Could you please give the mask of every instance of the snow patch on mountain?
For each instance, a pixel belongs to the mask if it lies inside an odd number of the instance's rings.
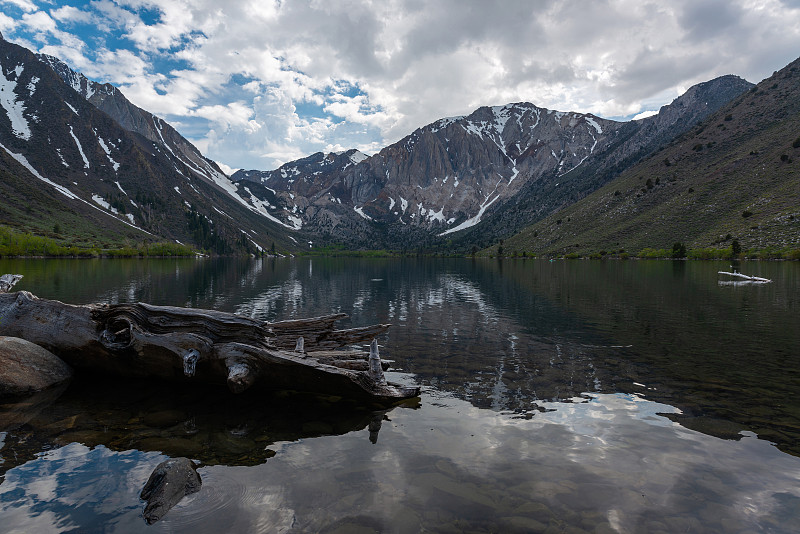
[[[367,220],[373,220],[372,217],[371,217],[363,212],[363,206],[361,207],[355,207],[353,208],[356,213],[357,213],[363,218]]]
[[[99,205],[106,209],[118,215],[119,213],[117,209],[113,207],[106,201],[100,196],[96,194],[92,194],[92,200]]]
[[[505,126],[513,111],[513,104],[509,104],[502,106],[495,106],[491,108],[495,118],[494,125],[497,133],[501,134],[504,130]]]
[[[437,235],[442,236],[462,230],[476,225],[480,222],[482,217],[485,212],[494,202],[500,198],[499,194],[490,201],[485,202],[481,205],[478,213],[473,217],[463,222],[459,225],[453,228],[447,230]]]
[[[153,122],[162,144],[173,156],[177,158],[176,154],[174,153],[172,149],[169,145],[165,140],[162,133],[161,120],[157,117],[153,116]]]
[[[213,210],[230,219],[232,219],[232,217],[223,211],[219,209],[215,206],[212,206]]]
[[[467,122],[461,125],[468,133],[479,136],[481,138],[483,138],[483,133],[481,129],[475,124],[471,122]],[[485,126],[486,122],[482,122],[480,125]]]
[[[0,147],[4,150],[37,178],[52,186],[61,193],[71,199],[78,199],[78,197],[68,189],[42,176],[27,160],[22,154],[18,154],[13,152],[0,143]]]
[[[350,160],[355,164],[357,164],[369,158],[367,156],[359,151],[357,149],[354,153],[349,156]]]
[[[33,76],[30,81],[27,87],[29,94],[29,96],[33,96],[36,90],[36,85],[40,79],[39,77]]]
[[[25,67],[20,65],[7,74],[2,73],[2,69],[0,69],[0,104],[4,109],[10,120],[13,134],[17,137],[23,140],[29,140],[31,136],[31,131],[28,122],[23,113],[26,110],[24,102],[18,100],[15,91],[19,78]],[[15,75],[13,80],[8,78],[13,72]]]
[[[0,147],[30,172],[33,176],[55,188],[58,192],[73,200],[77,200],[98,210],[105,213],[96,206],[72,193],[69,189],[56,183],[41,175],[28,161],[24,156],[13,152],[0,143]],[[123,223],[147,234],[152,235],[151,233],[131,223],[122,220]],[[98,197],[101,201],[105,202],[102,197]],[[111,208],[115,213],[115,209]],[[93,195],[93,200],[96,195]]]
[[[596,130],[597,134],[602,134],[602,129],[600,125],[591,117],[588,116],[585,118],[587,123],[589,124]]]
[[[64,158],[61,152],[61,149],[57,147],[56,151],[64,167],[69,167],[69,165]]]
[[[237,198],[241,199],[249,209],[286,228],[293,230],[300,230],[302,227],[302,220],[296,217],[290,215],[288,218],[291,224],[288,224],[282,221],[267,211],[267,207],[272,207],[266,202],[259,199],[246,187],[244,187],[245,192],[249,195],[252,206],[246,203],[246,201],[241,197],[237,195]]]
[[[106,154],[113,167],[116,173],[121,165],[115,161],[111,156],[111,152],[107,145],[101,137],[97,133],[95,129],[95,133],[97,136],[98,141],[101,147]],[[117,185],[119,185],[118,183],[117,181]]]
[[[85,168],[90,168],[89,162],[85,155],[81,145],[77,137],[74,133],[72,126],[70,126],[70,134],[74,140],[76,144],[80,154],[84,162]]]
[[[461,120],[464,119],[464,116],[454,116],[456,117],[451,117],[440,119],[431,125],[431,132],[434,133],[446,128],[452,124]]]
[[[444,205],[437,213],[431,208],[429,208],[427,216],[430,221],[438,221],[442,223],[446,222],[446,219],[443,213],[444,211]]]

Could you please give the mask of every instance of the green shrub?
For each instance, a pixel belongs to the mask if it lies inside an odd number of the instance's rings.
[[[730,259],[732,252],[730,248],[723,249],[713,248],[702,248],[700,249],[690,249],[687,253],[687,258],[695,260]]]
[[[62,246],[52,239],[25,233],[17,232],[9,228],[0,226],[0,257],[7,256],[85,257],[91,257],[101,255],[95,248],[79,248],[75,246]],[[126,246],[121,248],[104,251],[103,255],[114,257],[156,256],[194,256],[195,250],[191,247],[174,243],[143,244],[136,247]]]
[[[673,244],[671,257],[676,259],[685,258],[687,254],[686,247],[681,242],[677,242]]]
[[[662,249],[644,248],[636,255],[640,258],[649,259],[654,259],[667,258],[671,257],[671,250],[667,249]]]

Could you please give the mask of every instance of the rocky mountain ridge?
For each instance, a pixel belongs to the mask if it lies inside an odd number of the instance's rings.
[[[788,249],[800,248],[800,144],[800,58],[711,113],[703,122],[667,142],[662,148],[622,172],[620,176],[591,194],[505,240],[504,250],[542,254],[584,254],[625,250],[635,254],[644,248],[669,249],[678,241],[690,249],[727,249],[736,241],[741,250]]]
[[[355,247],[369,248],[377,243],[388,248],[405,248],[422,243],[430,245],[448,240],[462,245],[499,237],[532,222],[593,191],[637,161],[753,85],[738,77],[726,76],[695,86],[654,116],[639,121],[617,122],[586,114],[548,110],[527,102],[480,108],[466,116],[441,119],[419,129],[369,158],[353,150],[338,155],[318,153],[271,171],[239,171],[231,177],[236,183],[257,183],[267,189],[266,206],[274,216],[323,240],[343,242]]]
[[[595,154],[585,162],[557,180],[551,178],[528,183],[519,194],[498,206],[479,228],[475,228],[462,233],[459,241],[464,245],[472,246],[477,242],[481,248],[578,201],[632,167],[752,88],[753,84],[737,76],[727,75],[690,87],[686,92],[671,103],[661,107],[658,114],[644,119],[624,123],[618,132],[616,142]]]
[[[318,153],[286,164],[273,171],[238,170],[230,179],[166,122],[129,102],[116,87],[91,81],[56,58],[35,55],[22,48],[0,40],[2,71],[0,98],[5,113],[0,113],[0,169],[7,177],[0,186],[11,202],[0,205],[0,223],[42,228],[43,213],[72,212],[95,221],[110,217],[115,221],[105,226],[132,239],[164,237],[223,252],[238,250],[257,252],[276,245],[289,252],[300,248],[302,243],[345,245],[350,248],[377,248],[460,251],[483,247],[580,200],[661,148],[752,87],[751,83],[734,76],[724,76],[693,87],[655,115],[638,121],[618,122],[586,114],[548,110],[527,102],[480,108],[465,116],[440,119],[419,129],[370,157],[355,150],[328,154]],[[59,211],[61,202],[78,207]],[[48,199],[30,203],[43,194]]]
[[[221,254],[237,251],[257,252],[275,247],[292,250],[298,246],[287,236],[285,228],[238,195],[236,186],[211,162],[163,120],[131,104],[119,90],[110,85],[90,81],[55,58],[36,55],[21,47],[0,39],[0,158],[1,188],[5,202],[0,202],[0,223],[61,238],[90,241],[101,247],[106,241],[151,241],[167,239],[195,245]]]

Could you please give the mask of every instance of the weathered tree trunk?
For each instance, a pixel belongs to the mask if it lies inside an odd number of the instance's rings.
[[[151,305],[142,303],[74,305],[38,298],[26,291],[21,292],[0,294],[0,335],[20,337],[48,349],[76,368],[124,376],[150,376],[164,379],[191,380],[207,383],[226,383],[232,391],[238,393],[255,385],[276,388],[319,392],[389,402],[419,395],[419,389],[387,383],[383,375],[384,365],[377,353],[377,343],[373,343],[371,356],[363,351],[332,351],[334,349],[368,341],[389,328],[384,324],[344,330],[334,330],[334,323],[345,314],[270,323],[218,311]]]
[[[0,293],[5,293],[9,291],[23,276],[21,275],[4,274],[0,276]]]

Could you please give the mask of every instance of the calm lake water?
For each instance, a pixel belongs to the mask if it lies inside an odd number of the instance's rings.
[[[764,285],[719,283],[717,270],[731,270],[728,262],[375,259],[318,259],[269,260],[0,260],[0,272],[26,275],[16,288],[71,303],[134,301],[224,310],[270,321],[345,312],[344,328],[386,322],[394,325],[379,341],[383,357],[393,360],[392,380],[422,386],[421,399],[378,412],[342,399],[293,394],[219,396],[139,382],[107,384],[91,376],[18,405],[0,406],[0,532],[357,532],[779,533],[800,531],[800,263],[745,262],[740,271],[774,280]],[[181,455],[201,462],[202,490],[185,498],[154,526],[144,523],[139,493],[157,463]]]

